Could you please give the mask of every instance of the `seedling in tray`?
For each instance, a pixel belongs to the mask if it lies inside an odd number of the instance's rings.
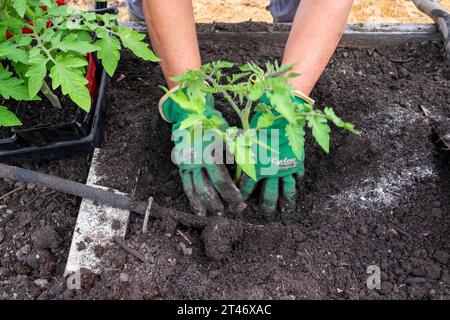
[[[190,71],[172,80],[179,82],[182,89],[170,95],[183,109],[190,111],[190,115],[180,124],[180,129],[193,130],[200,125],[204,132],[212,129],[226,144],[228,149],[233,155],[237,165],[236,180],[239,180],[242,170],[256,181],[255,158],[255,148],[256,144],[263,148],[271,148],[257,138],[259,130],[271,127],[276,120],[283,118],[287,120],[286,135],[295,155],[301,160],[304,150],[305,127],[311,128],[313,137],[325,152],[329,152],[331,130],[327,121],[332,122],[337,126],[357,135],[361,134],[353,124],[344,121],[335,114],[332,108],[327,107],[323,110],[315,109],[310,103],[301,108],[294,101],[294,89],[287,80],[300,75],[291,72],[292,65],[279,66],[278,62],[272,63],[267,63],[264,69],[254,63],[248,63],[241,67],[239,72],[226,77],[226,69],[234,67],[233,63],[222,61],[217,61],[204,65],[199,71]],[[223,120],[217,117],[208,118],[205,114],[205,93],[221,94],[239,117],[241,124],[241,129],[236,126],[224,130],[220,129]],[[250,117],[254,111],[264,112],[259,118],[256,128],[250,128]],[[270,106],[260,102],[263,96],[270,100]]]
[[[46,98],[54,108],[62,108],[60,100],[53,90],[60,88],[62,95],[66,95],[79,107],[88,112],[91,108],[95,73],[91,70],[93,54],[99,59],[107,73],[112,76],[117,68],[122,45],[144,60],[155,62],[159,60],[143,40],[145,36],[127,27],[116,25],[116,14],[98,14],[94,12],[84,12],[68,6],[64,0],[0,0],[0,98],[10,104],[11,100],[24,101],[32,101]],[[16,126],[22,123],[5,105],[0,105],[0,126]]]

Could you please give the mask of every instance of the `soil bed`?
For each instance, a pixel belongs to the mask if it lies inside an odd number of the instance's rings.
[[[12,191],[10,195],[0,200],[0,299],[45,299],[50,295],[61,295],[64,291],[64,287],[60,286],[62,282],[60,276],[63,274],[78,212],[80,200],[75,197],[55,192],[51,190],[34,185],[0,179],[0,197]],[[50,161],[41,161],[19,164],[25,168],[40,171],[84,183],[88,172],[90,161],[90,155]],[[46,285],[42,287],[34,282]],[[57,276],[60,280],[55,280]]]
[[[435,143],[432,121],[423,115],[422,108],[449,116],[450,94],[450,70],[441,44],[425,43],[419,46],[363,50],[340,48],[317,85],[313,98],[322,106],[333,106],[338,114],[357,125],[365,134],[359,138],[334,128],[330,154],[326,155],[308,138],[305,176],[298,201],[299,222],[286,226],[278,222],[263,223],[255,199],[250,202],[244,220],[227,234],[236,241],[223,261],[212,261],[206,255],[211,246],[211,232],[184,228],[168,221],[151,221],[147,235],[140,234],[142,218],[132,215],[126,240],[130,247],[147,257],[147,263],[140,262],[114,245],[102,252],[105,271],[95,276],[86,272],[83,276],[83,290],[76,292],[65,289],[62,274],[79,202],[72,197],[56,194],[40,196],[33,202],[33,188],[16,192],[5,201],[7,208],[0,207],[0,298],[133,298],[137,299],[174,298],[224,298],[277,299],[324,298],[351,299],[450,298],[449,260],[450,256],[449,226],[450,190],[449,158]],[[157,87],[164,82],[158,65],[142,62],[124,50],[117,76],[111,82],[108,89],[110,104],[106,112],[106,126],[103,138],[103,185],[133,194],[143,201],[152,195],[159,204],[189,211],[188,204],[182,190],[176,166],[171,162],[170,125],[161,120],[156,103],[163,92]],[[260,63],[282,57],[283,43],[247,41],[243,43],[207,41],[200,44],[205,62],[225,58],[240,64],[252,59]],[[75,158],[32,165],[38,169],[77,180],[84,180],[87,172],[86,157]],[[382,290],[369,290],[366,286],[368,265],[377,265],[381,268]],[[32,250],[44,250],[50,253],[50,271],[33,261]],[[0,186],[1,195],[15,188],[11,181]],[[219,100],[218,107],[230,121],[235,121]],[[37,279],[48,280],[43,286],[35,283]],[[55,232],[47,231],[41,226],[50,226]],[[43,239],[38,236],[45,231],[49,236]],[[38,235],[31,236],[39,228]]]
[[[245,212],[244,222],[225,232],[228,238],[236,240],[223,262],[210,260],[213,236],[210,230],[203,232],[176,226],[172,221],[154,221],[146,235],[141,235],[142,219],[135,216],[131,220],[127,240],[131,247],[147,257],[148,263],[139,262],[118,248],[110,248],[104,256],[105,268],[115,270],[104,272],[91,283],[91,287],[77,296],[87,298],[242,298],[265,299],[332,298],[355,299],[384,298],[419,298],[446,299],[450,298],[448,269],[449,257],[449,229],[450,187],[449,160],[435,143],[432,122],[423,114],[421,107],[448,116],[450,72],[440,43],[423,43],[422,45],[365,50],[339,49],[317,86],[313,97],[322,106],[332,105],[338,114],[356,124],[366,134],[358,138],[334,128],[330,155],[326,155],[308,138],[305,178],[298,201],[299,223],[285,226],[278,222],[264,224],[257,208],[257,202],[254,198]],[[144,63],[126,54],[116,79],[112,81],[110,91],[111,106],[108,111],[107,121],[114,130],[108,130],[104,138],[107,150],[103,157],[104,185],[133,193],[135,178],[140,177],[136,197],[144,200],[152,195],[159,204],[186,211],[190,210],[178,177],[177,169],[171,160],[170,126],[161,120],[157,110],[157,102],[162,93],[156,88],[163,80],[158,66]],[[253,60],[261,63],[282,56],[282,44],[253,42],[231,44],[218,41],[201,43],[202,53],[206,61],[226,58],[237,63]],[[370,290],[366,288],[367,268],[370,264],[381,267],[382,290]],[[235,120],[219,100],[218,106],[231,123]]]
[[[78,110],[78,106],[73,103],[72,100],[64,96],[60,97],[58,93],[62,107],[62,109],[52,107],[49,101],[44,97],[41,101],[25,102],[22,113],[19,117],[23,124],[24,125],[13,127],[17,130],[23,130],[38,127],[46,127],[56,125],[60,125],[75,121],[76,114]],[[0,139],[12,137],[12,128],[0,127]],[[7,105],[16,106],[18,102],[13,101],[5,103]],[[10,111],[17,107],[10,107]]]

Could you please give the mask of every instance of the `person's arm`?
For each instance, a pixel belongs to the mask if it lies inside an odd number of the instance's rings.
[[[190,70],[195,70],[201,68],[201,61],[195,25],[192,0],[172,0],[168,1],[154,0],[143,0],[143,8],[153,48],[158,56],[161,60],[160,64],[169,87],[172,88],[177,85],[170,78],[184,73]]]
[[[310,94],[333,54],[339,42],[346,24],[353,2],[352,0],[302,0],[298,8],[284,53],[283,64],[294,64],[294,72],[302,74],[300,77],[290,79],[291,84],[305,95],[310,95]]]

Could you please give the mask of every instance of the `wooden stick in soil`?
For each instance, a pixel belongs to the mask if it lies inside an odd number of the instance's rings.
[[[2,200],[12,194],[22,189],[24,187],[20,186],[13,190],[8,192],[0,197],[0,200]]]
[[[64,179],[54,176],[34,171],[3,164],[0,164],[0,177],[28,183],[33,183],[57,191],[92,200],[93,201],[109,205],[116,208],[123,209],[145,215],[148,206],[148,202],[136,201],[125,195],[118,194],[105,190],[69,180]],[[162,207],[153,201],[150,213],[150,217],[160,219],[165,219],[169,218],[184,226],[199,229],[204,229],[208,224],[208,219],[205,217],[201,217],[189,214],[170,208]]]
[[[429,0],[412,0],[413,2],[419,10],[427,15],[434,20],[434,21],[442,35],[444,40],[444,46],[447,53],[447,57],[450,61],[450,13],[442,6],[438,2]]]
[[[113,238],[115,243],[118,245],[125,251],[134,257],[142,262],[146,262],[146,258],[143,255],[136,251],[130,248],[124,240],[119,237],[116,236]]]

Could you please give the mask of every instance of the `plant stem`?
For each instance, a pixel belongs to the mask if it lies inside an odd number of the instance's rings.
[[[54,107],[58,109],[62,109],[62,107],[59,99],[53,92],[45,81],[45,79],[41,88],[41,92],[45,95],[52,105]],[[41,49],[47,56],[47,58],[55,64],[57,63],[51,54],[51,53],[45,46],[40,37],[33,28],[33,34],[36,40],[38,45]]]
[[[245,107],[244,110],[243,118],[241,119],[244,132],[250,129],[249,117],[250,115],[252,105],[252,101],[248,99]]]
[[[235,179],[235,183],[238,184],[242,175],[242,169],[237,163],[236,168]]]
[[[48,100],[49,100],[53,107],[57,108],[58,109],[62,109],[62,107],[59,99],[52,91],[48,85],[44,80],[41,90],[42,94],[44,94]]]
[[[26,6],[25,11],[27,16],[32,20],[36,19],[35,18],[35,15],[33,11],[31,10],[29,6]]]
[[[229,103],[240,118],[241,120],[242,123],[243,121],[243,116],[242,112],[234,101],[232,97],[224,90],[219,90],[219,91]],[[205,74],[205,79],[209,81],[213,84],[214,87],[221,87],[215,80],[213,77],[206,75]]]

